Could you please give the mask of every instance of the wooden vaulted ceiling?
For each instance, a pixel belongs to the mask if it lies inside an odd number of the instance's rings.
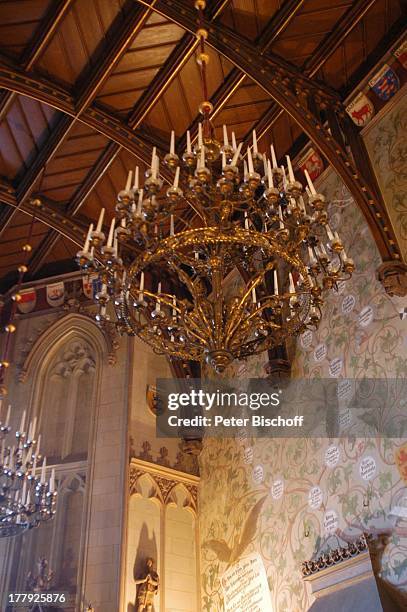
[[[30,196],[40,194],[48,211],[38,211],[32,238],[33,249],[29,269],[32,278],[52,271],[74,269],[73,259],[78,247],[70,238],[81,233],[88,219],[94,219],[103,205],[112,216],[117,192],[123,188],[127,170],[146,161],[154,144],[161,150],[168,145],[170,131],[175,130],[179,149],[184,148],[186,129],[196,132],[201,91],[198,68],[195,61],[197,39],[179,23],[135,0],[3,0],[0,4],[0,87],[0,165],[0,283],[3,291],[13,282],[30,223]],[[402,0],[209,0],[206,13],[213,29],[238,34],[240,38],[254,44],[262,57],[282,58],[289,69],[316,80],[329,92],[334,90],[342,100],[401,34],[403,26]],[[226,122],[239,139],[247,140],[253,128],[258,130],[263,148],[273,141],[280,156],[290,151],[296,153],[306,140],[301,128],[243,69],[211,46],[209,70],[209,93],[215,107],[213,122],[217,129]],[[194,0],[176,0],[190,10]],[[64,267],[54,268],[57,262],[64,262]]]

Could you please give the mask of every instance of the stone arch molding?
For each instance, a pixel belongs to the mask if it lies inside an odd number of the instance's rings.
[[[70,313],[50,325],[35,341],[21,366],[18,378],[21,383],[25,382],[29,375],[37,371],[39,366],[49,363],[58,351],[62,344],[68,344],[63,354],[63,358],[53,367],[52,375],[66,376],[75,371],[94,370],[96,361],[102,362],[115,363],[115,352],[118,346],[116,341],[111,334],[105,333],[100,328],[90,317],[76,313]]]
[[[182,500],[181,506],[185,509],[191,511],[194,516],[197,516],[198,494],[198,486],[199,478],[191,475],[181,473],[177,471],[137,459],[133,459],[130,466],[129,481],[129,496],[144,496],[143,491],[147,482],[149,486],[148,499],[155,500],[165,506],[175,506],[179,505],[179,500]]]

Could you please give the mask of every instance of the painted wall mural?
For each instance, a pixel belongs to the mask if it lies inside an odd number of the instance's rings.
[[[364,139],[391,218],[404,258],[407,256],[407,146],[406,142],[407,124],[407,98],[406,94],[407,86],[405,86],[394,99],[394,103],[391,108],[380,121],[372,123],[367,130]]]
[[[364,530],[372,532],[385,528],[392,534],[383,556],[382,578],[402,591],[407,588],[407,443],[399,439],[316,439],[254,440],[243,437],[233,440],[206,439],[200,459],[201,478],[200,493],[200,526],[202,550],[202,611],[221,612],[223,608],[221,577],[234,557],[259,552],[266,568],[274,612],[302,612],[309,607],[310,599],[301,577],[300,564],[328,547],[334,548],[358,536]],[[328,171],[321,177],[320,188],[331,201],[329,213],[331,223],[346,239],[345,247],[355,261],[357,269],[351,281],[340,286],[338,293],[327,300],[319,331],[304,334],[299,340],[292,375],[298,378],[319,377],[391,378],[407,376],[407,318],[403,318],[404,300],[389,298],[375,279],[375,271],[380,263],[380,258],[368,228],[349,194],[333,173]],[[262,377],[267,356],[261,356],[244,363],[238,363],[228,372],[227,376]]]

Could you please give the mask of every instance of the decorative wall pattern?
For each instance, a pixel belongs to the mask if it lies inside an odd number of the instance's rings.
[[[405,259],[407,255],[407,147],[406,143],[407,123],[407,106],[406,85],[398,95],[392,108],[383,118],[368,129],[364,139],[382,191],[395,232],[398,237],[402,252]]]
[[[224,550],[240,545],[240,555],[255,551],[260,553],[265,564],[275,612],[302,612],[309,607],[310,599],[301,577],[300,564],[328,547],[333,548],[360,535],[363,530],[375,532],[385,528],[392,533],[383,557],[382,578],[401,589],[407,588],[407,468],[407,445],[396,439],[372,439],[336,440],[318,439],[252,440],[243,438],[238,440],[207,439],[201,456],[200,521],[202,552],[202,611],[221,612],[223,607],[220,577],[228,565]],[[306,334],[299,339],[293,373],[294,377],[361,377],[365,376],[377,378],[407,377],[407,319],[402,319],[403,301],[389,298],[375,278],[375,271],[380,261],[374,242],[366,225],[352,199],[334,174],[328,171],[321,179],[320,189],[331,202],[329,213],[332,225],[347,238],[345,246],[355,261],[357,269],[352,281],[340,287],[338,294],[327,299],[321,324],[317,332]],[[235,365],[228,374],[249,377],[264,376],[265,356]],[[247,530],[247,521],[257,504],[266,494],[266,498],[254,531]]]

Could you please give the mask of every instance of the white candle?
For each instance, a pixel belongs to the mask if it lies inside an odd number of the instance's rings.
[[[179,165],[176,169],[174,180],[174,185],[173,183],[174,188],[178,188],[179,182],[180,173],[180,169]]]
[[[138,217],[141,217],[142,215],[142,211],[143,193],[143,189],[141,189],[139,193],[138,203],[137,207],[137,211],[136,213]]]
[[[225,124],[223,124],[223,133],[224,145],[225,147],[229,146],[229,142],[228,137],[227,128]]]
[[[40,480],[41,484],[45,484],[46,465],[46,457],[44,457],[41,470],[41,475]]]
[[[232,132],[232,146],[235,151],[237,148],[237,144],[236,137],[234,132]]]
[[[274,187],[272,173],[271,164],[270,160],[267,160],[267,169],[268,181],[268,185],[269,189],[272,189]]]
[[[95,231],[99,233],[102,229],[102,225],[105,212],[105,208],[102,208],[100,213],[96,229]]]
[[[142,293],[144,289],[144,272],[142,271],[140,276],[140,280],[139,291]]]
[[[232,164],[230,165],[236,166],[238,161],[238,160],[241,150],[243,142],[242,144],[241,142],[235,151],[232,161]]]
[[[268,161],[266,155],[263,155],[263,176],[266,177],[267,177],[268,167]]]
[[[274,295],[278,295],[279,294],[278,283],[278,278],[277,271],[278,270],[274,269]]]
[[[277,169],[277,160],[273,144],[270,147],[272,159],[272,164],[274,169]]]
[[[5,445],[5,439],[3,438],[1,445],[0,461],[0,465],[3,465],[4,463]]]
[[[21,503],[24,507],[26,500],[26,494],[27,486],[27,482],[25,479],[24,481],[21,494]]]
[[[198,125],[198,146],[200,149],[203,145],[202,129],[202,125],[200,122]]]
[[[171,155],[175,155],[175,134],[174,130],[171,131],[170,146],[170,153]]]
[[[134,176],[134,183],[133,187],[134,191],[137,191],[139,188],[139,168],[140,167],[136,166]]]
[[[248,166],[249,174],[254,173],[254,169],[252,156],[250,147],[248,147],[247,152],[248,162]]]
[[[55,468],[52,468],[49,484],[49,489],[50,493],[53,493],[55,489]]]
[[[279,208],[280,230],[285,228],[284,227],[283,216],[282,209],[281,205],[279,205]]]
[[[23,433],[25,424],[26,412],[26,410],[24,410],[22,415],[20,424],[19,431],[21,433]]]
[[[191,139],[190,132],[188,129],[187,134],[187,153],[191,153],[192,152],[191,143]]]
[[[329,240],[332,241],[334,240],[334,236],[329,225],[330,224],[326,224],[325,228],[326,228],[327,235]]]
[[[290,156],[288,155],[286,155],[287,165],[289,173],[289,178],[290,182],[294,182],[295,181],[295,177],[293,171],[292,165],[291,163]]]
[[[310,176],[306,168],[304,171],[304,172],[311,194],[314,195],[316,194],[316,191]]]
[[[195,260],[199,260],[199,254],[196,250],[194,256],[195,254]]]
[[[256,132],[254,129],[252,133],[253,137],[253,151],[254,155],[257,155],[258,151],[257,139]]]
[[[289,272],[289,289],[290,293],[295,293],[295,289],[294,280],[291,272]]]
[[[254,286],[252,289],[252,298],[253,304],[256,304],[257,300],[256,294],[256,290]]]
[[[29,436],[30,441],[35,439],[36,428],[37,420],[37,416],[35,416],[31,424]]]
[[[171,213],[170,220],[170,236],[174,236],[174,217]]]
[[[247,213],[246,210],[244,214],[245,220],[245,229],[248,230],[249,230],[249,222]]]
[[[156,147],[153,147],[151,162],[151,166],[150,170],[153,177],[154,176],[155,168],[155,161],[156,151]]]
[[[6,429],[9,425],[11,412],[11,405],[9,404],[8,406],[6,418],[5,425]]]
[[[113,244],[113,240],[115,224],[115,218],[114,216],[111,222],[108,238],[107,245],[107,247],[111,247]]]
[[[200,152],[200,167],[202,170],[205,166],[205,148],[206,147],[202,146]]]
[[[31,502],[31,497],[30,490],[29,488],[27,493],[25,505],[27,507],[29,506]]]
[[[157,296],[156,307],[157,312],[160,312],[161,307],[159,298]],[[157,291],[157,295],[159,295],[161,292],[161,282],[159,282]]]
[[[35,453],[36,457],[40,455],[40,450],[41,438],[41,434],[39,434],[38,436],[37,445],[36,443]]]
[[[125,229],[126,227],[126,219],[125,217],[121,219],[121,227]]]
[[[287,182],[285,170],[284,166],[282,164],[281,168],[283,181],[283,188],[285,191],[286,187],[286,184]]]
[[[309,245],[308,247],[308,251],[310,263],[311,266],[315,264],[316,262],[316,260],[312,249]]]
[[[132,177],[133,173],[131,170],[128,172],[127,183],[126,181],[125,191],[128,192],[130,191],[132,182]]]
[[[83,252],[86,253],[88,252],[89,248],[91,234],[93,230],[93,224],[92,222],[89,226],[88,232],[86,237],[83,249]]]
[[[304,196],[300,195],[299,200],[301,209],[304,214],[308,214],[307,213],[303,197]]]
[[[158,178],[159,176],[160,162],[160,160],[157,154],[155,157],[155,159],[154,178]]]
[[[173,318],[176,318],[177,313],[176,306],[176,296],[174,295],[172,299],[173,306],[172,313]]]
[[[248,170],[246,161],[245,160],[243,164],[243,169],[244,179],[246,182],[248,175]]]

